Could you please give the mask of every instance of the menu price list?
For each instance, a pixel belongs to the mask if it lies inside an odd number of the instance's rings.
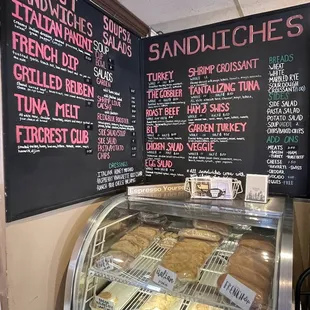
[[[307,182],[308,128],[305,118],[309,116],[308,94],[309,73],[305,69],[309,63],[308,55],[306,15],[310,10],[309,6],[304,9],[292,9],[272,15],[253,17],[251,24],[247,19],[234,22],[204,27],[147,39],[144,48],[146,50],[145,61],[146,100],[147,104],[146,117],[147,127],[146,156],[147,176],[149,182],[158,182],[163,174],[170,180],[178,182],[189,176],[200,176],[207,175],[237,178],[245,181],[246,174],[269,174],[270,193],[283,193],[295,196],[303,196],[307,194]],[[182,99],[163,100],[159,95],[162,89],[173,87],[175,82],[182,86]],[[166,115],[167,107],[176,108],[173,117]],[[166,146],[170,144],[174,145],[173,152]]]
[[[8,44],[4,55],[3,68],[8,77],[4,81],[5,100],[6,166],[9,172],[7,174],[9,217],[19,217],[23,214],[40,212],[39,208],[47,208],[88,197],[135,182],[142,174],[142,167],[137,168],[138,157],[134,156],[132,149],[143,140],[139,132],[130,150],[126,148],[135,133],[139,114],[140,98],[135,102],[136,110],[132,110],[130,86],[134,91],[140,91],[139,78],[139,39],[128,31],[85,1],[66,0],[49,2],[9,0],[5,5],[5,39]]]
[[[182,82],[176,80],[174,70],[162,72],[147,73],[147,87],[146,132],[147,139],[146,148],[146,159],[145,163],[146,169],[146,175],[150,175],[154,173],[161,175],[172,175],[176,177],[184,175],[176,173],[176,168],[173,159],[184,160],[185,156],[183,138],[179,133],[180,130],[186,130],[186,120],[184,120],[185,103],[183,97],[184,88]]]
[[[303,98],[299,96],[307,91],[307,87],[303,81],[303,77],[296,69],[298,62],[296,54],[284,54],[276,56],[269,57],[268,74],[269,76],[268,83],[267,130],[267,142],[268,158],[267,160],[269,179],[270,184],[293,186],[303,169],[303,162],[306,157],[306,153],[304,149],[299,149],[298,145],[304,140],[306,132],[304,117],[307,112],[303,104]]]

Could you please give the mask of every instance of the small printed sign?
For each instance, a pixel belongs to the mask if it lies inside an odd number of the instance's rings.
[[[159,265],[155,272],[155,274],[152,281],[163,287],[169,290],[173,290],[173,288],[175,284],[177,278],[176,273],[173,272]]]
[[[112,270],[113,268],[113,257],[111,256],[101,257],[95,264],[95,267],[101,271],[105,271]]]
[[[220,293],[244,310],[249,310],[256,296],[256,293],[231,276],[227,275],[220,289]]]
[[[114,310],[114,303],[111,303],[113,302],[100,298],[102,297],[96,296],[95,299],[95,301],[97,305],[97,309]]]

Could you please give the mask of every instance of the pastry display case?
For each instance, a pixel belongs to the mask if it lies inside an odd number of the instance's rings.
[[[292,203],[291,199],[280,197],[270,198],[266,204],[249,203],[238,197],[234,200],[211,200],[191,199],[184,193],[160,193],[151,195],[133,195],[121,194],[111,198],[102,204],[95,212],[80,235],[73,251],[67,274],[64,310],[125,309],[160,310],[173,309],[180,310],[215,309],[292,309],[293,302],[292,273],[293,238],[292,233],[293,220]],[[244,299],[243,288],[250,294]],[[241,287],[241,294],[237,289]]]

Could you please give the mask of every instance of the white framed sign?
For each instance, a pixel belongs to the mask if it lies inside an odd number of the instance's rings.
[[[244,310],[249,310],[255,299],[256,295],[256,293],[240,282],[228,274],[225,279],[220,289],[220,293]]]
[[[247,174],[246,177],[245,201],[261,203],[266,203],[268,198],[268,182],[269,176],[267,175],[251,174]]]

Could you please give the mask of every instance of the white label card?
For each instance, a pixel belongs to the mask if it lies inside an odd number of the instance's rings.
[[[101,271],[113,270],[113,257],[111,256],[101,257],[95,264],[95,267]]]
[[[114,303],[107,300],[103,299],[98,296],[96,296],[95,299],[97,305],[97,309],[114,310]]]
[[[227,275],[220,289],[220,293],[244,310],[249,310],[256,296],[256,293],[231,276]]]
[[[176,281],[177,277],[176,273],[173,272],[159,265],[155,272],[155,274],[152,281],[163,287],[169,290],[173,290],[174,285]]]

